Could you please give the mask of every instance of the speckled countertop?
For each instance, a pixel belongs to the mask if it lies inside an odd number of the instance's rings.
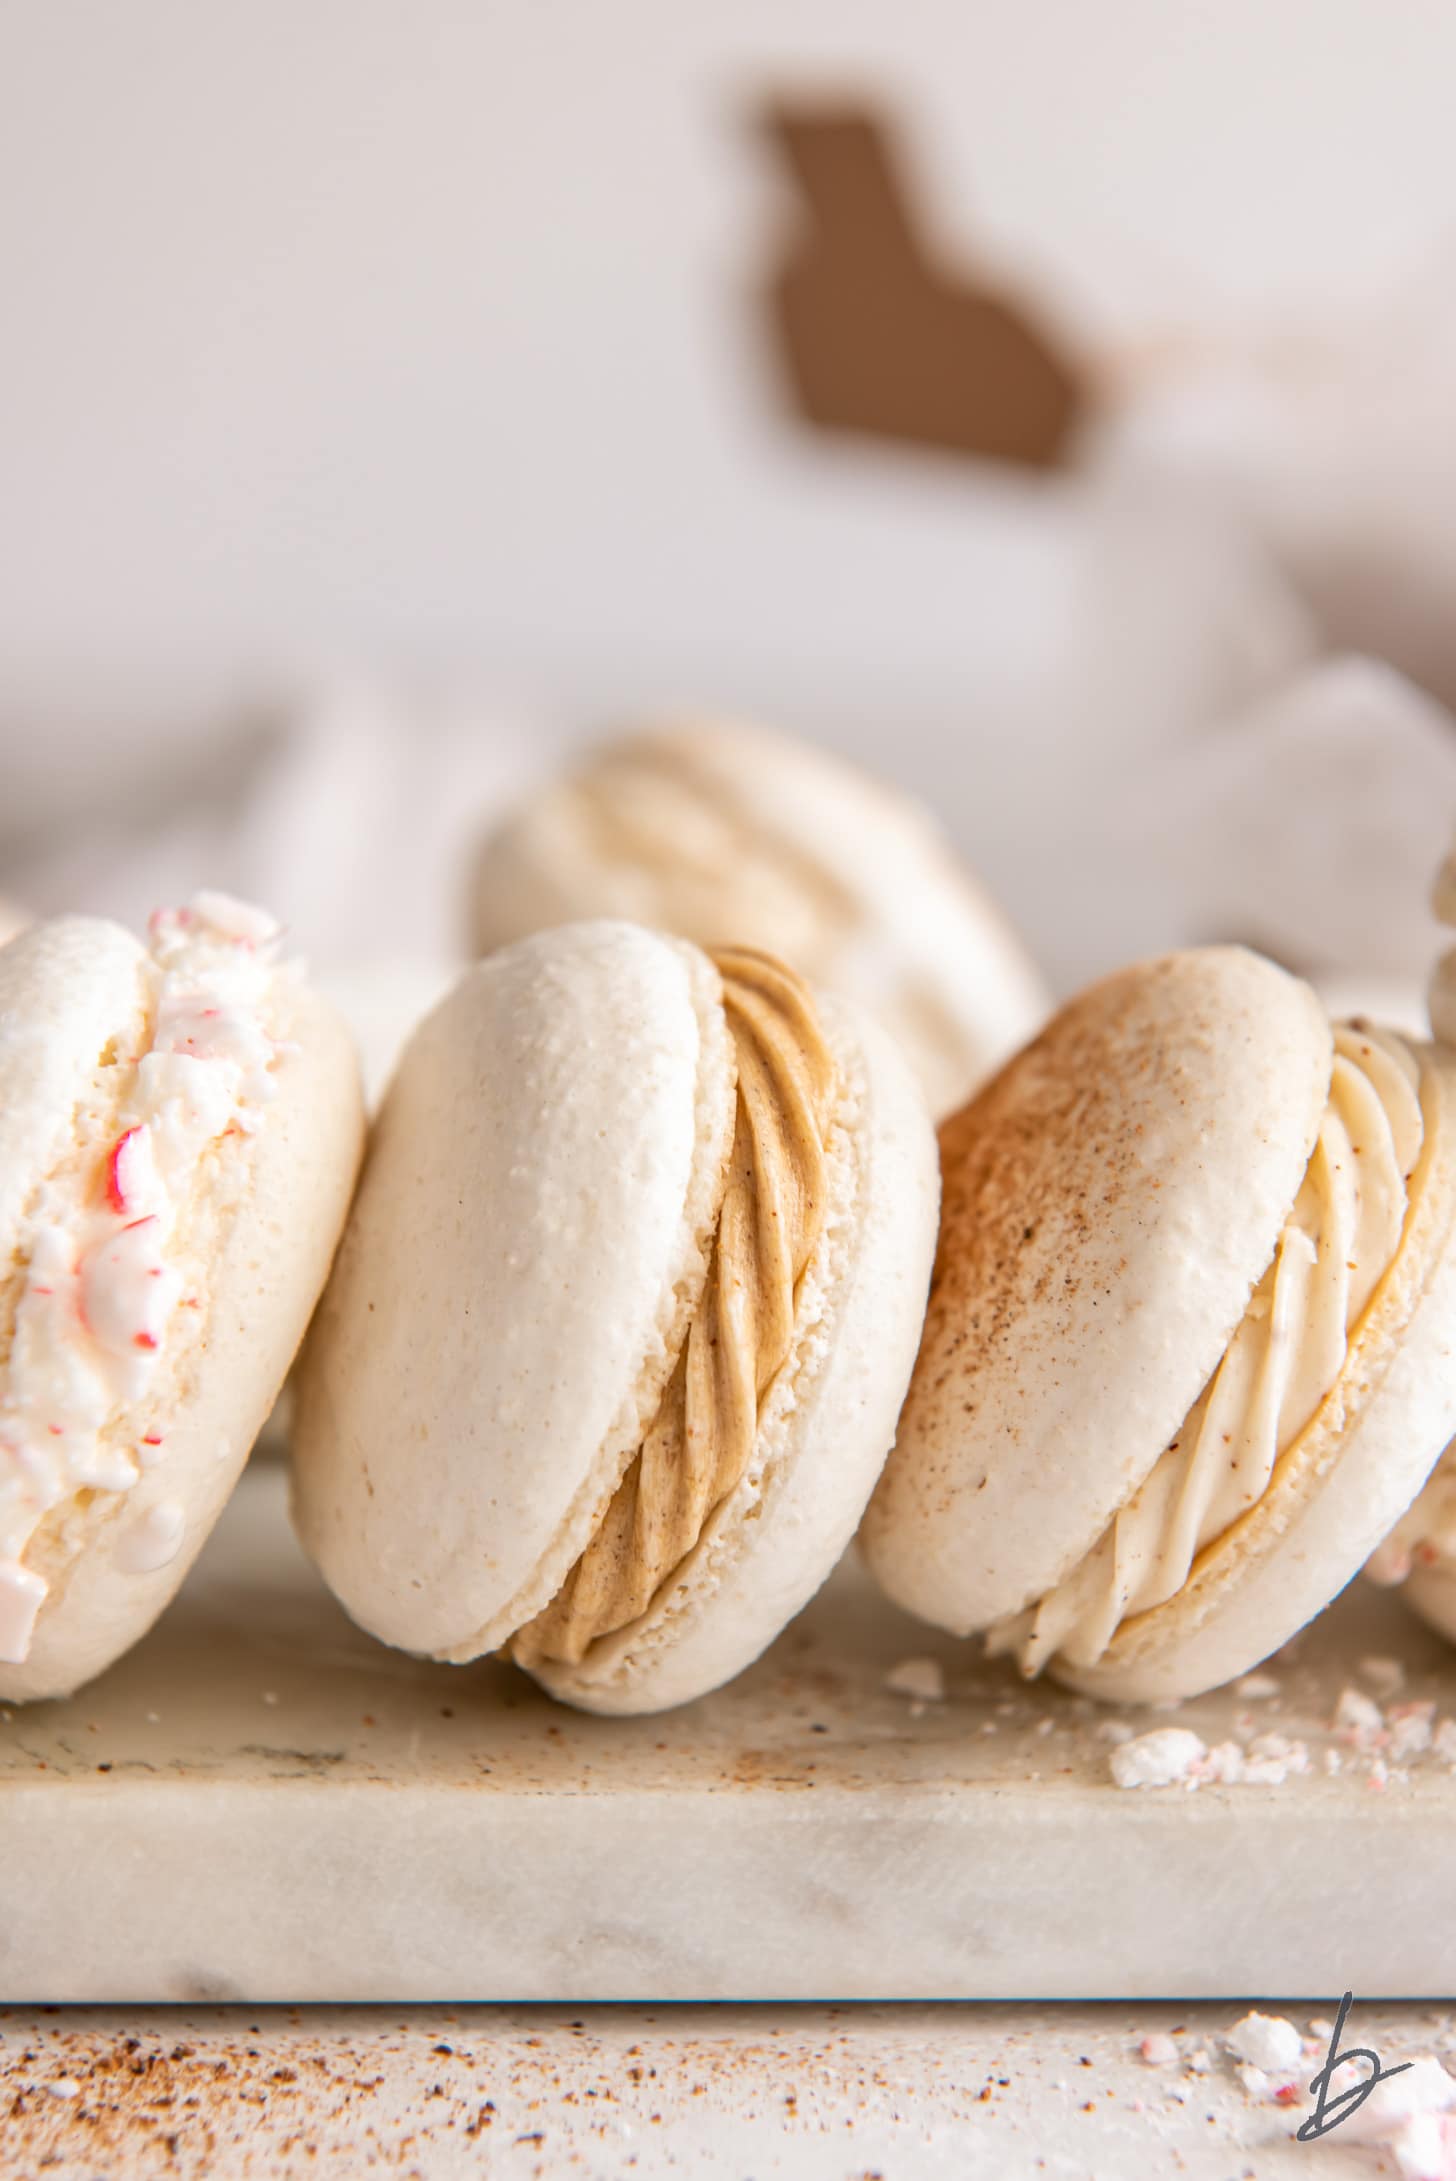
[[[1300,2115],[1246,2091],[1223,2042],[1238,2007],[1140,2009],[844,2006],[839,2008],[145,2010],[0,2012],[0,2167],[8,2181],[194,2181],[289,2181],[307,2175],[455,2176],[678,2175],[807,2181],[984,2181],[1040,2176],[1116,2181],[1180,2175],[1200,2181],[1356,2181],[1399,2172],[1389,2151],[1333,2135],[1315,2147],[1291,2140]],[[1358,2008],[1351,2029],[1390,2063],[1456,2044],[1449,2016],[1415,2008]],[[1173,2031],[1177,2058],[1154,2067],[1139,2056],[1143,2038]]]

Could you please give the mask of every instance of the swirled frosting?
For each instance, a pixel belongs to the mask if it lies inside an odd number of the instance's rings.
[[[279,1047],[272,1036],[278,928],[266,914],[218,893],[199,893],[186,908],[157,912],[149,929],[147,1022],[142,1050],[104,1061],[109,1117],[100,1134],[81,1142],[62,1172],[41,1180],[17,1245],[19,1279],[8,1355],[0,1366],[0,1662],[24,1664],[48,1584],[25,1557],[42,1524],[86,1493],[123,1493],[165,1456],[165,1433],[148,1408],[153,1381],[179,1339],[178,1321],[199,1299],[186,1292],[187,1226],[206,1162],[225,1140],[253,1132],[274,1091]],[[129,1543],[132,1557],[163,1550],[159,1534]]]
[[[825,1143],[832,1112],[835,1070],[807,988],[773,958],[745,949],[715,950],[738,1075],[733,1140],[703,1294],[655,1417],[591,1540],[551,1604],[512,1639],[510,1649],[521,1664],[580,1660],[592,1643],[638,1619],[695,1546],[712,1514],[748,1469],[764,1401],[792,1349],[797,1289],[818,1237],[823,1220]]]
[[[1416,1568],[1439,1568],[1446,1574],[1456,1573],[1456,1445],[1454,1441],[1444,1452],[1421,1493],[1365,1565],[1364,1574],[1382,1587],[1402,1583]],[[1428,985],[1428,1005],[1434,1035],[1444,1046],[1456,1046],[1456,949],[1448,949],[1437,961]],[[1456,853],[1453,849],[1444,860],[1432,888],[1432,908],[1440,923],[1456,928]]]
[[[1395,1034],[1349,1023],[1337,1027],[1330,1089],[1314,1150],[1276,1252],[1216,1370],[1164,1454],[1088,1555],[1038,1603],[996,1625],[988,1634],[988,1650],[1015,1653],[1024,1673],[1035,1675],[1053,1654],[1082,1669],[1097,1664],[1123,1621],[1166,1602],[1184,1586],[1197,1555],[1224,1534],[1264,1494],[1279,1460],[1299,1436],[1338,1379],[1356,1325],[1399,1248],[1407,1210],[1408,1184],[1423,1142],[1418,1063],[1408,1046]]]

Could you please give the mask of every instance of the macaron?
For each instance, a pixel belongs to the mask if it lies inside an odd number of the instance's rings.
[[[1360,1022],[1333,1025],[1306,984],[1241,947],[1178,952],[1112,976],[1077,997],[941,1133],[944,1211],[924,1338],[893,1451],[862,1528],[864,1554],[889,1595],[912,1612],[960,1634],[987,1630],[990,1649],[1092,1694],[1118,1700],[1172,1700],[1217,1686],[1269,1656],[1340,1591],[1417,1495],[1456,1424],[1456,1058],[1447,1048]]]
[[[852,1536],[886,1454],[915,1354],[934,1246],[938,1192],[933,1131],[919,1089],[892,1043],[848,1003],[816,992],[772,957],[736,947],[714,951],[622,921],[601,920],[539,933],[476,964],[411,1037],[386,1094],[337,1262],[300,1364],[294,1438],[294,1516],[302,1542],[354,1619],[389,1644],[447,1661],[506,1652],[558,1698],[600,1713],[648,1712],[692,1699],[746,1667],[816,1590]]]
[[[753,726],[694,722],[608,741],[494,828],[481,846],[474,876],[473,932],[482,953],[549,926],[584,917],[623,917],[678,933],[708,948],[724,941],[766,948],[820,988],[852,998],[897,1039],[937,1115],[953,1109],[1043,1021],[1050,1003],[1038,971],[1002,914],[955,856],[927,810],[822,749]]]
[[[1456,1444],[1448,1444],[1420,1493],[1366,1563],[1365,1574],[1382,1587],[1400,1586],[1402,1598],[1428,1623],[1456,1642]],[[1433,1034],[1443,1045],[1456,1049],[1456,949],[1450,949],[1438,961],[1429,982],[1427,1001]],[[1439,870],[1432,892],[1432,908],[1440,923],[1456,928],[1456,854],[1453,850]]]
[[[218,893],[198,893],[187,906],[153,916],[146,945],[112,922],[72,916],[35,924],[0,950],[0,1234],[10,1272],[0,1310],[0,1701],[62,1696],[101,1672],[145,1632],[172,1597],[226,1501],[304,1333],[343,1224],[363,1142],[362,1102],[353,1045],[341,1021],[278,956],[279,930],[267,914]]]

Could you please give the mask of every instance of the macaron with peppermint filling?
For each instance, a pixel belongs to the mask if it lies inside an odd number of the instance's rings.
[[[1222,1684],[1270,1655],[1343,1589],[1419,1491],[1456,1424],[1456,1053],[1361,1021],[1333,1025],[1308,986],[1243,948],[1207,948],[1142,963],[1083,992],[940,1133],[945,1208],[925,1333],[894,1448],[861,1531],[865,1555],[884,1589],[905,1608],[1077,1688],[1115,1700],[1173,1700]]]
[[[0,1701],[62,1696],[100,1673],[145,1632],[172,1596],[221,1510],[300,1343],[343,1224],[363,1144],[358,1062],[345,1025],[279,954],[279,927],[264,912],[214,892],[153,916],[145,945],[110,921],[70,916],[35,924],[0,950],[0,1239],[10,1271],[0,1295]]]

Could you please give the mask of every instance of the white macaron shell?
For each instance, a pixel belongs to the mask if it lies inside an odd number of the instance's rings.
[[[302,1337],[341,1229],[362,1145],[362,1104],[353,1045],[340,1019],[302,985],[281,979],[272,1027],[285,1046],[263,1122],[206,1180],[188,1223],[194,1254],[184,1278],[201,1303],[190,1335],[170,1342],[146,1398],[146,1419],[162,1439],[158,1460],[124,1492],[98,1494],[77,1514],[59,1508],[26,1557],[50,1582],[25,1664],[0,1666],[0,1701],[65,1695],[100,1672],[141,1636],[175,1593],[228,1497]],[[121,929],[98,920],[66,919],[36,927],[0,956],[0,1193],[8,1225],[40,1178],[63,1159],[103,1154],[111,1117],[98,1122],[86,1092],[108,1039],[131,1051],[143,1021],[145,951]]]
[[[617,914],[679,931],[706,947],[728,939],[772,951],[817,985],[849,996],[897,1038],[935,1113],[950,1110],[1045,1018],[1049,1001],[1038,971],[998,907],[954,857],[940,828],[923,808],[822,749],[745,724],[705,722],[633,738],[622,750],[660,768],[675,794],[738,830],[741,851],[721,875],[700,869],[691,840],[672,834],[651,849],[640,840],[634,852],[598,841],[573,798],[575,775],[511,816],[486,842],[477,869],[476,938],[486,948],[571,916]],[[595,755],[587,753],[583,776],[589,785]]]
[[[942,1133],[946,1202],[925,1337],[894,1449],[861,1533],[866,1556],[886,1592],[906,1609],[962,1635],[985,1627],[1047,1593],[1087,1553],[1160,1456],[1215,1367],[1271,1257],[1310,1156],[1329,1086],[1333,1044],[1327,1019],[1308,986],[1243,948],[1209,948],[1163,958],[1111,977],[1079,997]]]
[[[701,1280],[731,1135],[735,1076],[716,970],[695,947],[625,924],[598,921],[540,934],[477,965],[414,1034],[387,1093],[336,1270],[301,1365],[294,1442],[296,1522],[305,1545],[360,1625],[405,1649],[463,1659],[497,1647],[557,1591],[612,1494],[659,1399]]]
[[[819,1588],[848,1544],[884,1461],[915,1355],[934,1246],[939,1191],[934,1138],[922,1094],[890,1040],[856,1010],[821,995],[818,1004],[840,1075],[826,1227],[798,1295],[795,1351],[768,1398],[749,1472],[712,1518],[690,1558],[639,1622],[593,1646],[579,1664],[543,1666],[536,1677],[568,1702],[603,1713],[640,1713],[682,1703],[718,1686],[750,1664]]]
[[[1429,1134],[1416,1175],[1420,1189],[1399,1254],[1357,1328],[1341,1379],[1311,1427],[1307,1472],[1285,1480],[1282,1463],[1264,1497],[1230,1535],[1211,1546],[1187,1586],[1166,1603],[1126,1625],[1098,1664],[1082,1671],[1054,1662],[1057,1680],[1112,1701],[1164,1701],[1195,1695],[1231,1680],[1266,1659],[1339,1594],[1415,1499],[1456,1428],[1456,1055],[1427,1048],[1426,1063],[1440,1072],[1423,1099]]]

